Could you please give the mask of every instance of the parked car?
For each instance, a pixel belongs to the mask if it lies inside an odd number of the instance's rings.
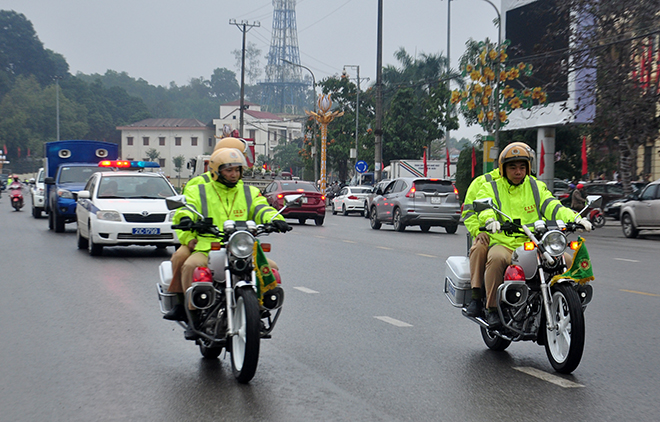
[[[398,178],[386,186],[384,191],[378,190],[370,210],[370,221],[372,229],[379,229],[382,224],[393,224],[395,231],[404,231],[407,226],[419,226],[423,232],[429,231],[432,226],[443,226],[448,233],[455,233],[458,227],[461,210],[461,206],[457,190],[451,181],[447,180],[424,178]]]
[[[35,179],[34,184],[30,188],[30,193],[32,204],[32,216],[35,218],[40,218],[42,213],[44,210],[45,188],[44,181],[45,175],[44,168],[40,168]]]
[[[634,192],[624,197],[615,199],[605,204],[603,211],[605,215],[613,218],[616,220],[620,220],[620,213],[622,205],[630,200],[634,198],[635,193],[638,192],[648,184],[645,182],[632,182],[631,185]]]
[[[177,236],[171,226],[174,212],[167,209],[165,197],[176,195],[175,190],[164,175],[157,173],[144,173],[132,171],[113,171],[111,172],[97,172],[91,175],[83,190],[77,192],[76,214],[77,224],[77,243],[79,249],[88,249],[91,256],[101,255],[104,246],[152,245],[160,249],[179,244]]]
[[[651,230],[660,229],[660,179],[645,186],[639,193],[633,193],[633,198],[622,205],[621,212],[621,224],[624,235],[629,238],[636,238],[640,230]]]
[[[365,199],[365,217],[369,219],[369,213],[375,197],[377,197],[377,191],[379,190],[384,191],[388,184],[389,184],[393,181],[389,179],[385,179],[380,181],[372,187],[370,192]]]
[[[364,216],[366,199],[372,188],[371,186],[344,186],[332,200],[331,206],[333,216],[340,212],[345,216],[352,212],[357,212]]]
[[[303,194],[302,205],[294,207],[288,208],[282,213],[283,217],[289,219],[298,219],[300,224],[305,224],[307,219],[313,219],[318,227],[323,225],[325,216],[325,196],[319,190],[314,183],[305,181],[293,180],[275,180],[263,189],[263,194],[266,198],[269,204],[278,210],[283,208],[284,196],[290,194]]]

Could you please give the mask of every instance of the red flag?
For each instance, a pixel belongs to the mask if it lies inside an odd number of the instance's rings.
[[[477,163],[476,160],[475,148],[473,146],[472,151],[472,155],[471,168],[472,166],[471,173],[473,179],[475,176],[475,168]]]
[[[27,156],[30,157],[31,156],[30,149],[28,146],[27,152]]]
[[[425,178],[427,175],[427,149],[428,148],[424,147],[423,160],[423,172]]]
[[[4,154],[7,155],[7,148],[5,143],[4,146]]]
[[[447,162],[447,175],[448,179],[451,175],[450,172],[450,156],[448,147],[446,148]]]
[[[20,159],[21,154],[21,150],[20,147],[17,147],[17,154]]]
[[[581,155],[582,163],[582,173],[581,173],[583,176],[588,174],[587,156],[586,141],[586,136],[583,136],[582,149]]]
[[[539,170],[539,176],[540,176],[544,173],[544,169],[545,165],[544,156],[545,152],[544,151],[544,147],[543,142],[541,142],[541,146]]]

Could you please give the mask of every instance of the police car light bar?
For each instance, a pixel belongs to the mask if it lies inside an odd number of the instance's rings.
[[[136,161],[114,160],[105,160],[98,163],[99,167],[105,167],[128,168],[140,169],[145,168],[160,168],[159,164],[155,162],[145,161]]]

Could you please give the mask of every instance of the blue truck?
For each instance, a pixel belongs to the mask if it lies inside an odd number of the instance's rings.
[[[65,140],[45,143],[44,166],[46,173],[44,181],[45,185],[45,196],[44,207],[48,215],[48,221],[49,229],[59,233],[64,232],[65,224],[76,221],[76,214],[77,192],[83,189],[89,178],[94,172],[111,170],[107,168],[99,168],[98,163],[103,160],[118,160],[119,148],[117,144],[102,141],[84,140]]]

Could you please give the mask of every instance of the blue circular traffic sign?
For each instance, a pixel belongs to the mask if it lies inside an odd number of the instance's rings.
[[[365,161],[361,160],[356,162],[355,168],[358,173],[362,173],[366,172],[368,168],[368,164]]]

